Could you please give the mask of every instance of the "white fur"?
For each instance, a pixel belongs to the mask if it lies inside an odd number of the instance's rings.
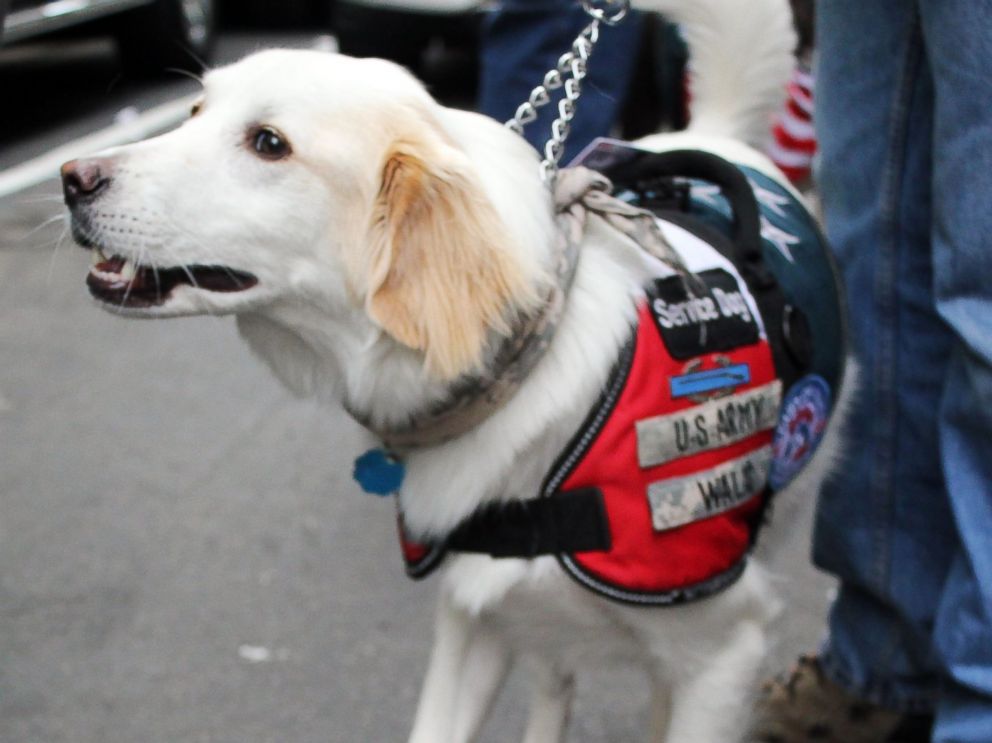
[[[784,86],[794,66],[793,50],[796,42],[791,16],[785,3],[774,0],[702,0],[696,3],[677,0],[635,0],[634,6],[659,12],[679,24],[690,51],[691,130],[695,133],[733,139],[762,149],[770,137],[771,117],[781,104]]]
[[[395,421],[443,396],[447,383],[426,371],[422,353],[394,341],[366,312],[363,286],[348,276],[348,251],[361,251],[384,155],[395,140],[423,130],[469,156],[472,177],[507,228],[501,239],[507,258],[536,283],[545,277],[554,228],[548,194],[539,180],[535,154],[514,134],[476,114],[442,108],[405,72],[389,64],[300,51],[267,51],[206,76],[203,110],[183,127],[156,139],[105,153],[115,163],[114,184],[94,207],[94,222],[105,250],[160,265],[216,263],[251,272],[260,279],[257,288],[224,295],[181,286],[162,307],[125,313],[155,317],[199,313],[237,313],[240,332],[253,349],[292,390],[363,410],[379,422]],[[563,741],[574,673],[591,662],[645,665],[655,685],[651,739],[657,743],[728,743],[738,739],[745,724],[750,689],[766,646],[765,629],[778,607],[765,572],[754,562],[734,586],[706,601],[668,609],[630,608],[602,599],[569,580],[553,559],[501,560],[466,555],[449,557],[440,588],[435,644],[410,742],[463,743],[472,740],[512,659],[528,659],[536,687],[525,743]],[[487,501],[535,497],[542,477],[597,396],[631,324],[647,269],[636,248],[593,218],[586,235],[565,315],[546,355],[507,406],[470,432],[441,446],[409,454],[401,502],[409,528],[420,536],[441,536]],[[689,146],[716,152],[781,178],[769,161],[746,145],[761,142],[790,70],[793,41],[786,0],[657,0],[638,4],[682,21],[693,59],[693,125],[688,133],[648,137],[644,143],[661,150]],[[243,144],[245,128],[260,121],[278,127],[293,143],[293,157],[276,163],[259,161]],[[128,238],[110,228],[140,224],[141,236]]]

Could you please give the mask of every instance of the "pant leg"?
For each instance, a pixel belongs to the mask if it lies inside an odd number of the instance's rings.
[[[907,0],[830,0],[818,4],[817,132],[821,150],[819,176],[828,232],[844,276],[849,303],[852,350],[862,369],[862,391],[853,410],[847,456],[840,472],[821,495],[814,534],[814,562],[842,580],[829,620],[829,635],[823,651],[824,666],[835,679],[864,698],[896,709],[928,710],[938,695],[938,668],[932,643],[932,630],[944,584],[956,551],[956,533],[942,482],[936,416],[952,337],[934,310],[930,244],[931,160],[934,90],[915,1]]]
[[[488,17],[483,31],[481,76],[478,110],[500,121],[511,119],[517,108],[543,80],[545,74],[557,65],[559,57],[570,50],[574,39],[591,20],[576,0],[505,0]],[[590,59],[588,73],[562,161],[566,163],[595,137],[609,135],[627,95],[641,38],[642,17],[634,13],[615,27],[601,26],[600,38]],[[557,116],[558,91],[553,103],[543,108],[537,120],[526,127],[525,134],[528,141],[541,151],[551,132],[551,123]]]
[[[931,58],[936,94],[935,111],[932,238],[936,308],[954,335],[938,418],[941,458],[960,545],[937,615],[935,641],[944,680],[933,740],[937,743],[974,743],[992,740],[992,283],[992,84],[987,67],[992,57],[992,3],[987,0],[924,0],[921,4],[923,30]]]

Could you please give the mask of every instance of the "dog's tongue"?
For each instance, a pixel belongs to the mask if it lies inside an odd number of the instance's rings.
[[[100,272],[111,274],[120,274],[124,267],[126,261],[123,257],[115,255],[96,264],[95,267]]]

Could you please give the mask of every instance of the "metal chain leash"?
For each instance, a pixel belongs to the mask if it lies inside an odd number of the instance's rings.
[[[627,14],[630,8],[630,0],[582,0],[583,9],[593,20],[580,33],[573,43],[571,50],[560,57],[556,67],[546,74],[542,84],[533,89],[528,99],[518,107],[514,117],[504,124],[511,130],[522,135],[525,127],[537,119],[538,110],[551,102],[551,92],[564,87],[564,96],[558,103],[558,117],[552,122],[551,136],[544,145],[544,158],[540,166],[542,180],[551,187],[556,178],[565,143],[570,133],[570,125],[575,115],[578,100],[582,93],[581,81],[587,76],[587,63],[599,38],[601,22],[611,26],[621,21]]]

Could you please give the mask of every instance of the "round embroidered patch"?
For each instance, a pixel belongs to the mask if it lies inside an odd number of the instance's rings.
[[[774,490],[780,490],[792,480],[811,458],[821,440],[829,418],[832,394],[828,384],[820,375],[810,374],[797,381],[788,392],[783,403],[773,439],[773,459],[769,479],[769,483]]]

